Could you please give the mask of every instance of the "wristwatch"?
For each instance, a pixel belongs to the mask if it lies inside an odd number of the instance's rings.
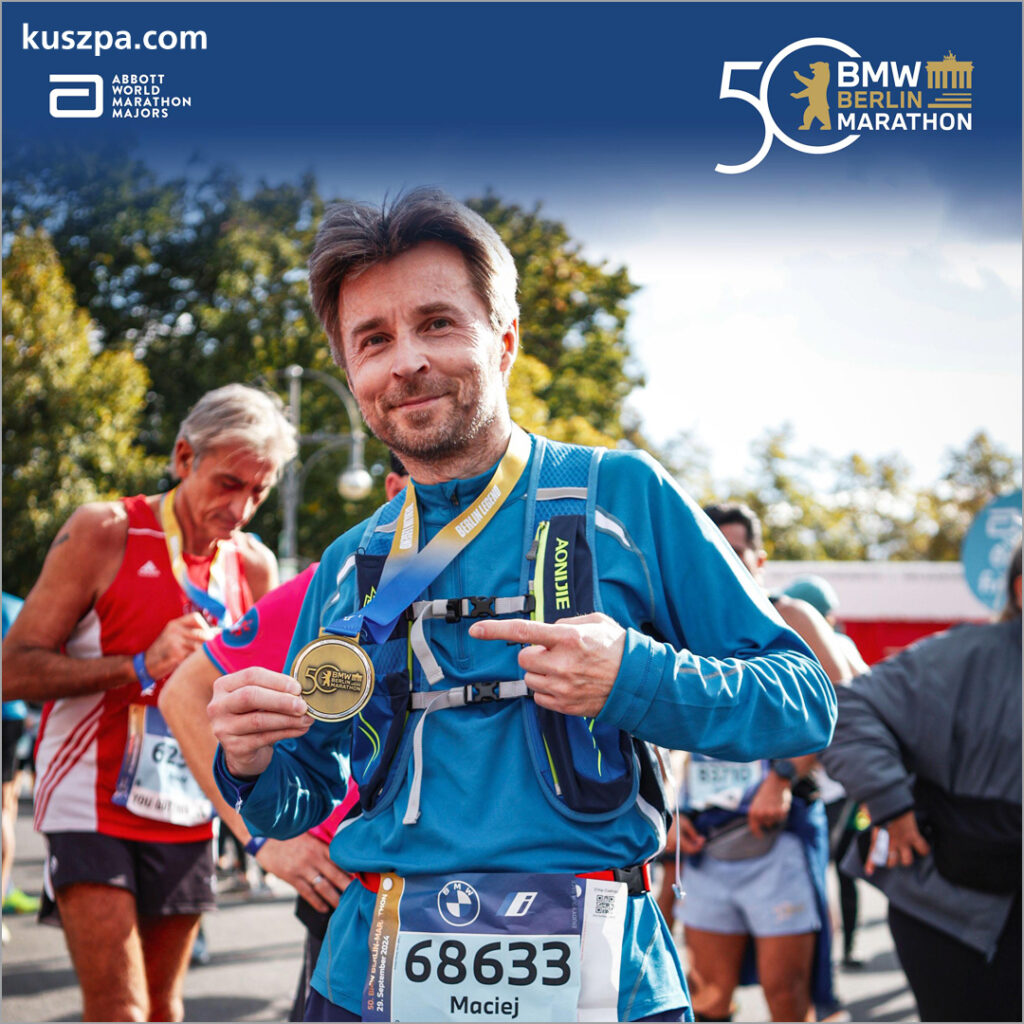
[[[796,767],[793,761],[788,759],[771,760],[771,770],[777,775],[786,781],[791,783],[796,779],[797,775]]]

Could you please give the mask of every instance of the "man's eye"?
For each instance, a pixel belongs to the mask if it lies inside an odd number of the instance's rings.
[[[451,325],[450,319],[443,317],[438,317],[431,320],[429,325],[431,329],[437,330],[446,328]]]

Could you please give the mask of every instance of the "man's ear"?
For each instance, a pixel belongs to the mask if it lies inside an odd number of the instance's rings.
[[[757,562],[757,567],[759,570],[763,568],[767,560],[767,552],[763,549],[759,549],[756,554]]]
[[[185,438],[179,438],[175,444],[172,462],[175,473],[179,479],[184,480],[194,467],[195,459],[194,451],[190,443]]]
[[[503,375],[507,375],[513,365],[518,353],[519,344],[518,319],[513,319],[501,336],[502,350],[500,369]]]

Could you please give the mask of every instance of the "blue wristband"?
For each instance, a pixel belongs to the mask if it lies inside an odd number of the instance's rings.
[[[252,836],[245,844],[244,849],[249,854],[255,856],[265,843],[267,837],[259,836]]]
[[[146,695],[155,687],[156,681],[150,674],[147,669],[145,663],[145,652],[140,652],[133,657],[133,666],[138,679],[142,687],[142,694]]]

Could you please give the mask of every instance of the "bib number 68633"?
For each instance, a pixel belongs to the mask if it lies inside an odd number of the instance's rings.
[[[469,979],[483,986],[506,984],[513,986],[530,986],[538,982],[546,986],[562,986],[570,981],[572,973],[570,959],[572,951],[569,944],[561,940],[528,941],[492,941],[468,944],[462,940],[427,938],[410,945],[404,960],[404,972],[407,979],[415,983],[427,982],[433,977],[444,985],[460,985]]]

